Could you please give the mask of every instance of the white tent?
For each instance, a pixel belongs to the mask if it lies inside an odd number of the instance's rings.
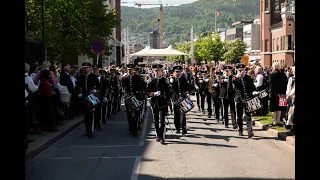
[[[172,56],[189,55],[187,54],[182,52],[174,49],[170,45],[168,48],[162,49],[154,49],[149,46],[145,46],[147,47],[142,50],[133,54],[130,55],[135,56]]]

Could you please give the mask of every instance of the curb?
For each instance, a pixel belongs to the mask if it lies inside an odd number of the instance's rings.
[[[252,121],[255,122],[255,126],[257,126],[261,128],[266,131],[269,135],[278,137],[280,140],[285,141],[289,144],[295,146],[295,138],[287,135],[288,134],[286,134],[282,132],[279,132],[276,130],[268,127],[270,126],[263,124],[260,122],[256,120]]]
[[[70,126],[63,129],[63,124],[61,127],[62,130],[57,133],[53,135],[51,135],[53,137],[48,138],[50,135],[40,138],[38,138],[42,140],[42,142],[34,147],[35,148],[30,148],[26,151],[25,156],[25,160],[28,160],[39,154],[41,152],[49,147],[62,138],[70,132],[77,128],[78,127],[84,122],[83,120],[83,116],[70,120],[72,121],[78,121],[73,123],[72,122],[68,122],[71,124]],[[67,126],[67,124],[64,125]]]

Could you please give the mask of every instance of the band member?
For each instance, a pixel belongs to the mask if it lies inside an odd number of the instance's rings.
[[[205,100],[206,98],[207,105],[208,117],[211,118],[212,112],[211,95],[211,93],[209,91],[209,76],[207,76],[207,71],[202,71],[202,75],[204,79],[203,80],[204,88],[202,92],[203,95],[201,97],[201,108],[204,109],[204,106]],[[205,114],[205,111],[203,111],[203,114]]]
[[[134,65],[132,64],[127,64],[128,74],[127,76],[123,77],[122,82],[125,93],[124,94],[124,99],[126,99],[132,96],[134,96],[139,100],[141,101],[141,94],[144,90],[144,82],[140,76],[134,74]],[[140,116],[140,112],[139,107],[137,110],[131,111],[130,112],[130,108],[128,104],[125,104],[126,108],[127,115],[129,127],[129,133],[136,137],[138,134],[137,130],[138,130]]]
[[[244,72],[245,65],[243,64],[238,64],[236,67],[237,71],[237,75],[233,78],[233,82],[235,89],[235,93],[234,98],[236,110],[236,118],[239,129],[238,129],[240,137],[241,136],[243,136],[243,119],[242,119],[245,106],[243,102],[244,99],[251,96],[256,89],[252,79],[249,75],[245,75]],[[252,122],[251,113],[245,111],[245,117],[247,126],[248,136],[250,139],[253,135]]]
[[[100,77],[101,91],[101,95],[102,109],[101,107],[102,114],[101,112],[102,118],[101,117],[102,123],[106,123],[106,116],[108,100],[110,98],[108,92],[109,94],[110,86],[110,77],[106,76],[106,71],[102,70],[101,69],[99,73],[101,78]]]
[[[83,68],[83,74],[79,75],[77,82],[76,88],[76,92],[80,93],[77,95],[81,98],[83,98],[87,96],[91,93],[96,93],[100,85],[99,82],[98,78],[95,74],[91,73],[91,69],[92,65],[90,63],[86,62],[82,64]],[[88,109],[84,107],[83,107],[82,111],[84,115],[84,119],[86,131],[86,135],[90,138],[92,138],[93,134],[92,123],[93,125],[93,112]]]
[[[116,113],[118,97],[119,94],[118,78],[116,74],[116,70],[113,68],[112,68],[109,70],[110,74],[110,99],[108,99],[108,105],[107,118],[110,118],[112,113],[114,116]]]
[[[218,122],[221,120],[223,121],[222,118],[223,117],[222,110],[221,111],[220,113],[221,105],[222,104],[221,101],[220,96],[219,98],[221,88],[220,73],[218,72],[216,72],[214,78],[213,82],[214,92],[212,94],[212,99],[214,104],[215,112],[215,117]],[[220,114],[221,112],[221,117],[220,119]]]
[[[186,97],[189,91],[189,86],[186,78],[181,76],[183,67],[178,65],[173,67],[174,75],[174,77],[170,78],[171,90],[170,88],[172,96],[171,97],[172,101],[175,102],[180,98],[182,97]],[[179,105],[174,105],[174,122],[176,129],[176,133],[180,133],[180,128],[182,128],[182,134],[186,134],[187,133],[186,124],[186,116],[184,113],[180,112],[180,108]]]
[[[197,102],[198,110],[198,111],[202,111],[201,110],[200,106],[201,108],[200,93],[200,89],[201,85],[203,82],[203,78],[201,72],[196,72],[195,81],[194,80],[195,93]]]
[[[121,79],[122,77],[119,69],[118,71],[117,69],[116,73],[117,81],[118,89],[118,93],[116,106],[117,108],[117,112],[120,112],[121,110],[121,106],[122,94],[123,96],[122,91],[122,86]]]
[[[231,73],[232,68],[231,66],[227,66],[225,67],[224,68],[224,74],[221,78],[221,84],[220,99],[222,100],[223,110],[223,116],[225,127],[228,128],[229,120],[228,115],[228,111],[230,105],[230,110],[233,128],[236,129],[237,127],[235,117],[235,111],[234,94],[234,90],[232,82],[233,76]]]
[[[102,110],[101,112],[102,104],[100,104],[96,106],[94,113],[94,125],[97,130],[101,130],[101,118],[102,116],[101,117]],[[94,66],[93,69],[93,75],[94,73],[97,77],[99,81],[99,87],[98,85],[99,92],[98,90],[96,94],[99,99],[102,99],[102,95],[100,91],[101,89],[101,77],[99,73],[100,68],[96,66]]]
[[[168,111],[168,105],[170,100],[169,91],[169,83],[167,82],[167,78],[163,77],[162,75],[162,71],[163,65],[159,64],[156,64],[152,66],[152,67],[155,73],[155,78],[153,78],[151,82],[148,83],[147,88],[148,95],[151,96],[150,103],[152,109],[153,117],[155,125],[156,132],[157,134],[156,141],[159,142],[164,145],[165,143],[165,116],[167,115]],[[159,128],[159,124],[160,122],[160,126]]]

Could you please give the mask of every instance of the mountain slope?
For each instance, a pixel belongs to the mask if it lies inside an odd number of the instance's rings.
[[[192,25],[194,28],[194,34],[197,34],[214,30],[215,9],[221,14],[216,19],[217,28],[222,27],[226,27],[235,21],[255,19],[259,15],[260,1],[256,0],[246,0],[248,1],[215,3],[209,4],[201,4],[205,1],[199,1],[200,4],[188,4],[173,7],[163,7],[164,17],[163,31],[164,33],[164,42],[171,44],[185,40],[190,40],[190,29]],[[149,8],[149,9],[130,7],[122,6],[121,9],[122,28],[127,27],[129,28],[130,38],[130,42],[135,43],[142,43],[142,41],[147,41],[147,37],[136,37],[139,35],[146,35],[150,32],[159,29],[159,24],[158,20],[159,16],[159,8]],[[228,19],[231,18],[231,21]]]

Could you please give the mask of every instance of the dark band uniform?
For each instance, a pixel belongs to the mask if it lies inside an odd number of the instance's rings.
[[[219,80],[220,78],[220,72],[216,72],[216,75],[213,76],[214,80],[213,82],[214,90],[213,95],[212,93],[212,98],[214,105],[215,117],[218,122],[221,120],[222,120],[223,114],[222,114],[221,103],[222,105],[221,101],[220,96],[219,98],[221,87],[221,81]],[[220,116],[220,112],[221,114],[221,119]],[[221,109],[221,111],[219,110]]]
[[[180,97],[185,96],[185,93],[189,92],[189,85],[186,78],[182,76],[178,77],[174,77],[170,78],[171,90],[170,88],[171,94],[171,100],[174,102],[176,102]],[[176,128],[176,132],[179,133],[180,133],[180,128],[182,128],[182,134],[186,134],[187,133],[186,124],[186,116],[185,114],[180,112],[180,106],[178,105],[174,105],[174,123]],[[172,68],[175,71],[182,71],[183,68],[180,66],[176,66]]]
[[[253,91],[257,90],[256,89],[254,85],[253,81],[251,77],[245,74],[243,77],[234,77],[233,82],[235,89],[235,94],[234,98],[236,111],[236,117],[239,129],[238,128],[239,134],[239,135],[243,136],[243,119],[242,119],[245,106],[243,102],[242,102],[244,98],[252,96]],[[253,136],[252,123],[251,113],[245,112],[245,117],[247,126],[248,136],[249,138]],[[243,64],[239,64],[235,67],[240,70],[241,69],[243,70],[246,66]]]
[[[144,85],[145,83],[141,77],[142,76],[136,75],[128,75],[124,77],[123,76],[122,82],[125,93],[124,95],[124,99],[126,99],[133,95],[139,100],[141,101],[142,95],[143,90],[144,92]],[[137,136],[138,134],[138,128],[140,116],[140,109],[138,109],[132,112],[129,111],[127,105],[126,106],[126,110],[128,119],[129,127],[129,131],[133,136]],[[133,69],[135,65],[131,64],[127,64],[127,69]]]
[[[106,72],[104,70],[100,70],[100,81],[101,87],[100,85],[101,89],[100,90],[101,94],[102,110],[102,117],[101,119],[103,123],[106,123],[106,116],[108,100],[104,102],[105,97],[107,99],[109,98],[108,95],[110,87],[110,82],[109,77],[106,77]]]
[[[223,116],[225,127],[228,128],[229,120],[228,115],[228,111],[230,105],[230,110],[233,127],[235,130],[236,128],[235,111],[234,94],[234,90],[232,82],[233,78],[233,75],[228,75],[230,76],[224,75],[222,76],[221,77],[221,84],[220,99],[222,100],[223,110]],[[223,68],[225,69],[224,70],[232,71],[232,67],[231,66],[227,66]]]
[[[88,96],[92,90],[97,89],[98,89],[100,85],[99,82],[97,75],[93,74],[94,73],[90,73],[86,75],[84,74],[79,75],[77,82],[76,89],[76,91],[84,97]],[[85,134],[89,137],[92,137],[92,129],[93,113],[85,107],[82,108],[82,113],[84,114],[84,118],[86,130],[87,133]],[[90,63],[86,62],[81,65],[84,67],[91,67],[92,65]]]
[[[166,143],[164,142],[165,130],[165,116],[167,115],[168,111],[168,101],[170,100],[169,89],[169,84],[167,78],[166,78],[162,76],[159,78],[154,78],[148,83],[147,88],[148,95],[151,96],[150,102],[151,108],[152,106],[153,117],[155,125],[157,136],[156,140],[161,142],[162,144]],[[155,70],[162,70],[163,66],[160,64],[156,64],[151,67]],[[160,91],[160,95],[156,96],[155,95],[156,91]],[[160,126],[159,128],[159,124],[160,122]]]
[[[114,69],[110,69],[110,89],[109,93],[110,93],[108,101],[108,105],[107,118],[110,118],[112,113],[114,116],[116,113],[118,100],[119,92],[118,78],[116,74],[116,70]]]

